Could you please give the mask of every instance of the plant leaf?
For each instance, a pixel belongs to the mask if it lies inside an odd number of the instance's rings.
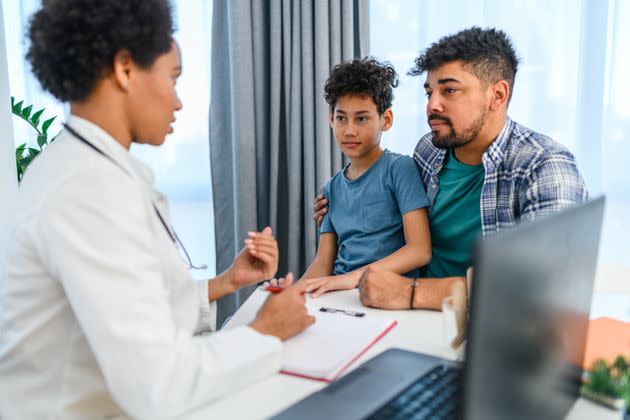
[[[16,154],[16,160],[17,160],[21,159],[24,153],[24,151],[26,147],[26,143],[23,144],[17,147],[15,152]]]
[[[14,96],[11,96],[11,106],[12,110],[15,105],[15,100]]]
[[[48,129],[54,120],[55,120],[56,116],[44,121],[44,122],[42,126],[42,131],[45,135],[46,134]]]
[[[38,155],[40,152],[40,150],[33,148],[29,147],[28,149],[29,153],[29,157],[31,157],[31,159]]]
[[[29,106],[23,109],[21,113],[22,117],[28,120],[28,119],[30,116],[32,109],[32,105],[29,105]]]
[[[19,115],[21,114],[23,101],[21,101],[13,105],[12,110],[13,113],[17,115]]]
[[[40,150],[43,150],[43,148],[46,144],[47,146],[47,134],[44,133],[37,136],[37,141],[38,145],[40,148]]]
[[[34,126],[37,126],[39,123],[40,118],[43,113],[45,109],[46,108],[42,108],[42,109],[38,111],[34,114],[32,115],[31,120]]]

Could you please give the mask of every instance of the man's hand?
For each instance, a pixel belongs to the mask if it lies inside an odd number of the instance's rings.
[[[316,298],[329,291],[342,290],[349,290],[354,288],[358,284],[361,273],[359,270],[355,272],[352,272],[341,275],[335,275],[301,280],[308,285],[306,291],[312,293],[311,297]]]
[[[304,282],[292,284],[293,276],[289,273],[286,278],[285,283],[286,289],[279,293],[270,295],[257,313],[255,319],[248,325],[262,334],[277,336],[280,340],[285,340],[301,332],[315,322],[315,318],[307,313],[304,294],[307,286]]]
[[[277,271],[278,267],[279,252],[277,242],[273,235],[270,227],[266,227],[262,232],[249,232],[249,238],[244,241],[246,245],[236,257],[232,265],[228,270],[230,275],[230,281],[235,290],[241,287],[251,284],[273,277]]]
[[[411,284],[411,279],[407,278],[388,270],[380,269],[376,267],[368,267],[366,272],[359,286],[360,298],[363,305],[370,307],[385,309],[410,309]]]
[[[313,214],[313,219],[316,223],[317,227],[321,226],[324,214],[328,211],[327,207],[328,201],[321,192],[320,194],[316,196],[314,201],[313,208],[314,216]]]

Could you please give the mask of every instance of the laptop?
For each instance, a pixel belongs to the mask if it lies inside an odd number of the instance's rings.
[[[279,419],[443,419],[453,418],[476,419],[560,419],[565,416],[579,395],[583,360],[605,199],[602,197],[559,213],[521,224],[477,241],[474,252],[475,269],[472,289],[466,361],[461,363],[400,349],[388,349],[321,390],[300,401],[275,417]]]

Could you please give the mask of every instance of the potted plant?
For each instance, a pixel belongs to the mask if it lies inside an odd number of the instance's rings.
[[[16,103],[14,97],[11,97],[11,108],[13,115],[23,120],[36,131],[37,138],[36,142],[39,148],[29,147],[26,142],[17,147],[15,152],[18,181],[21,181],[23,175],[26,169],[33,159],[40,153],[51,143],[55,140],[56,135],[49,140],[48,137],[48,129],[56,117],[54,116],[46,120],[42,120],[42,116],[45,110],[45,107],[33,113],[33,105],[24,106],[24,101],[20,101]]]
[[[592,367],[586,375],[586,380],[582,388],[582,394],[588,398],[605,405],[623,411],[626,416],[630,411],[630,360],[626,359],[623,355],[619,355],[611,364],[600,358],[594,362]]]

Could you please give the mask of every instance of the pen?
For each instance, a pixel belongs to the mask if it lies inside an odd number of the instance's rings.
[[[322,312],[333,313],[337,313],[337,312],[346,314],[347,315],[358,317],[362,317],[366,314],[362,312],[353,311],[349,310],[339,309],[328,307],[322,307],[318,310]]]

